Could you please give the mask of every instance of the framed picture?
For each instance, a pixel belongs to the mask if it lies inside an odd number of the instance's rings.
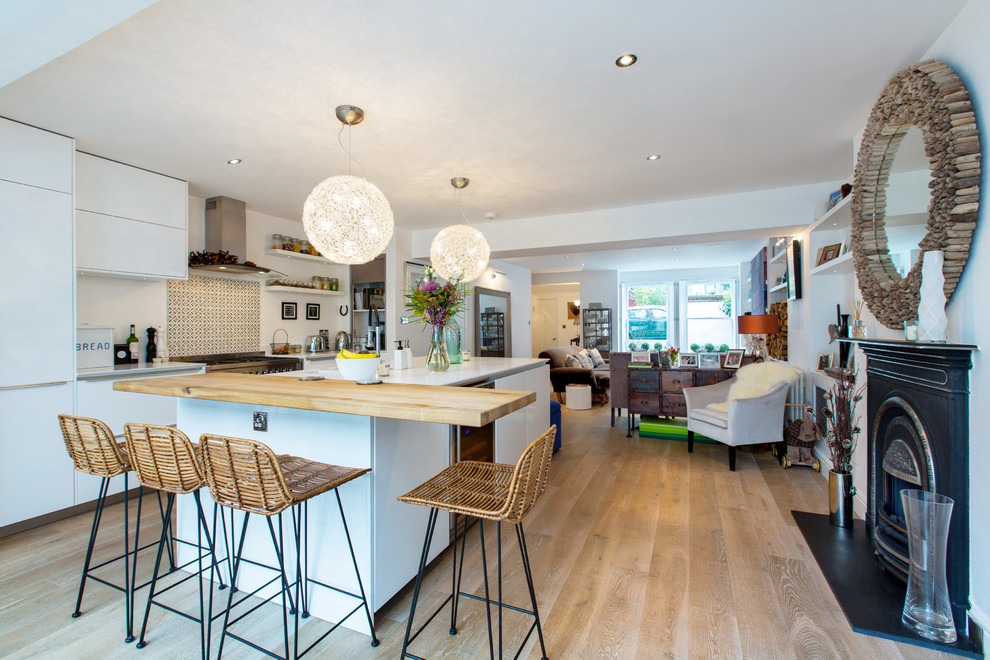
[[[320,304],[312,303],[306,303],[306,320],[320,320]]]
[[[830,195],[826,211],[833,209],[836,205],[842,198],[841,189],[834,192]]]
[[[297,304],[294,302],[282,302],[282,320],[297,320]]]
[[[698,365],[698,353],[689,353],[681,352],[679,355],[678,366],[684,368],[696,368]]]
[[[801,252],[799,240],[794,240],[786,247],[787,285],[787,300],[794,300],[800,299],[802,294],[801,279]]]
[[[405,264],[405,273],[406,291],[414,285],[418,286],[419,284],[425,277],[427,266],[419,263],[406,261]]]
[[[820,249],[817,261],[815,266],[820,266],[836,258],[841,254],[842,244],[837,244],[829,245]]]
[[[817,365],[817,371],[823,371],[828,368],[831,368],[833,363],[834,355],[833,353],[826,352],[822,352],[818,354]]]
[[[728,369],[738,369],[741,365],[744,354],[744,349],[731,349],[726,352],[724,360],[723,368]]]
[[[644,352],[631,352],[630,363],[645,364],[651,363],[650,353],[648,351]]]
[[[721,369],[721,363],[720,354],[716,353],[702,353],[698,355],[698,369]]]

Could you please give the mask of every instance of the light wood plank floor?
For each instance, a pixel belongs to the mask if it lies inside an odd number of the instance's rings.
[[[826,480],[806,468],[782,470],[767,451],[742,449],[735,474],[728,471],[725,446],[699,445],[691,456],[682,442],[625,436],[625,418],[611,429],[607,407],[564,412],[564,448],[554,457],[548,491],[525,524],[550,658],[886,658],[910,660],[951,656],[853,633],[790,516],[790,509],[826,512]],[[195,624],[156,608],[152,610],[147,648],[139,651],[123,643],[123,600],[120,593],[90,582],[80,619],[70,619],[91,518],[89,514],[0,540],[0,658],[194,658],[200,655]],[[437,617],[412,650],[429,658],[487,658],[487,637],[483,605],[463,598],[457,637],[448,636],[449,615]],[[321,658],[398,658],[411,596],[407,593],[377,615],[380,648],[370,649],[367,637],[339,629],[311,655]],[[513,529],[503,528],[506,603],[528,604]],[[450,557],[445,554],[426,578],[420,612],[426,614],[445,597],[450,581]],[[277,649],[281,635],[277,607],[265,606],[252,619],[251,630]],[[469,538],[464,586],[481,594],[479,543],[475,526]],[[112,510],[98,551],[105,556],[122,543],[122,507]],[[506,656],[512,656],[527,626],[521,614],[506,614]],[[236,641],[225,643],[225,658],[251,658],[259,655]],[[175,597],[192,611],[195,597],[192,584]],[[303,627],[303,637],[317,634],[324,623],[312,620]],[[539,658],[539,648],[531,638],[522,657]],[[156,513],[146,507],[145,523],[153,530]],[[154,557],[149,554],[141,569],[147,575]],[[494,536],[486,525],[488,543],[494,551]],[[421,536],[408,541],[419,548]]]

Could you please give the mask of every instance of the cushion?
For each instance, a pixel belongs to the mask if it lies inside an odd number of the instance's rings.
[[[565,358],[565,367],[581,367],[583,366],[576,355],[567,355]]]
[[[591,369],[594,365],[590,356],[586,350],[582,350],[575,354],[575,356],[583,367]]]
[[[605,361],[600,352],[598,348],[592,348],[589,353],[593,361],[593,366],[597,367],[605,364]]]
[[[728,416],[726,412],[720,412],[706,408],[692,410],[690,414],[691,418],[696,420],[705,422],[726,429],[728,428]]]

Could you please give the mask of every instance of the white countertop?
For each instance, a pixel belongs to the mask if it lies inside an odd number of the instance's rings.
[[[156,364],[143,362],[100,367],[81,368],[77,372],[77,380],[83,380],[105,378],[138,377],[152,377],[162,375],[174,375],[175,372],[201,370],[207,365],[203,363],[176,361],[169,361]]]
[[[384,382],[446,386],[457,386],[489,378],[496,378],[546,365],[546,359],[528,358],[485,358],[473,357],[469,361],[453,365],[445,372],[430,372],[425,367],[426,357],[416,357],[414,361],[414,368],[398,370],[392,369],[388,377],[382,378]],[[299,376],[308,374],[317,374],[330,378],[343,379],[336,369],[316,369],[303,372],[290,372],[278,375]]]

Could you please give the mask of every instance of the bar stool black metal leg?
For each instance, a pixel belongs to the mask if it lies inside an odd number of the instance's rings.
[[[409,645],[412,626],[428,555],[432,537],[437,519],[438,515],[438,509],[431,508],[429,515],[423,548],[419,564],[411,605],[410,612],[407,622],[406,630],[402,650],[402,659],[410,655],[407,650]]]
[[[162,557],[168,540],[168,524],[163,524],[158,550],[145,611],[139,641],[135,648],[142,649],[147,645],[145,637],[149,615],[157,584]],[[174,494],[169,493],[167,497],[167,503],[163,514],[170,516],[174,500]]]
[[[542,655],[542,660],[548,660],[546,652],[545,645],[535,591],[533,583],[532,574],[522,522],[516,525],[517,536],[524,570],[531,599]]]
[[[488,637],[490,652],[490,657],[494,659],[494,650],[490,604],[490,596],[488,578],[487,564],[485,543],[483,526],[484,520],[479,517],[478,522],[481,545],[486,607],[486,611],[488,630]]]
[[[456,620],[458,596],[457,565],[457,521],[458,513],[453,513],[453,528],[455,532],[455,537],[452,546],[452,585],[451,590],[453,602],[451,609],[451,621],[449,631],[449,635],[456,635],[457,631],[456,626]]]
[[[374,624],[361,578],[346,520],[338,488],[334,490],[349,549],[356,577],[367,618],[372,639],[371,646],[376,648],[380,643],[375,634]]]
[[[277,539],[271,517],[266,516],[266,520],[275,552],[282,585],[281,595],[283,626],[283,638],[286,657],[289,658],[288,613],[295,614],[295,609],[291,608],[287,613],[287,599],[286,598],[289,587],[285,572],[283,556],[283,549],[284,547],[282,535],[281,514],[279,514],[279,534]],[[292,604],[289,599],[288,604]]]
[[[92,527],[78,593],[75,610],[72,614],[72,618],[78,618],[81,614],[80,610],[86,581],[89,571],[93,552],[104,505],[110,478],[104,477],[101,482],[101,486],[97,500],[97,505],[94,514],[93,523]]]
[[[499,654],[498,656],[501,660],[503,651],[503,615],[502,572],[502,557],[501,534],[501,521],[497,521],[497,571],[498,583],[497,587],[498,595],[498,642]]]
[[[130,582],[132,592],[137,590],[137,568],[139,552],[141,548],[139,539],[140,533],[143,496],[143,484],[139,488],[135,530],[134,553],[134,560],[132,565]],[[129,614],[132,623],[128,627],[132,629],[134,601],[132,596],[131,606]],[[131,641],[134,641],[132,636]]]
[[[228,592],[228,600],[224,618],[224,622],[220,642],[218,648],[218,659],[222,657],[222,653],[229,623],[229,618],[234,594],[237,590],[234,587],[239,570],[250,514],[245,512],[242,526],[240,540],[234,557],[233,572],[231,583],[232,587]],[[233,511],[231,511],[231,548],[233,548],[236,542],[234,535],[235,531],[233,517]]]
[[[124,476],[125,485],[124,490],[124,563],[125,573],[124,578],[126,635],[125,640],[125,644],[134,641],[133,626],[133,593],[130,571],[129,530],[129,473],[125,471]],[[135,564],[137,559],[137,545],[135,545]]]

